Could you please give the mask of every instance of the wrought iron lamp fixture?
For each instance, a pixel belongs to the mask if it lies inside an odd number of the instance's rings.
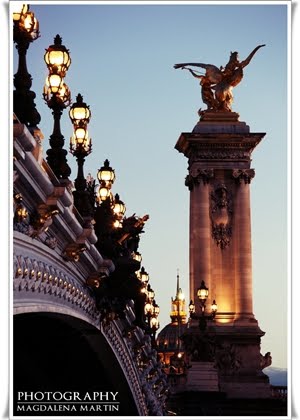
[[[13,93],[13,110],[20,121],[30,127],[28,128],[37,126],[41,118],[37,110],[34,101],[36,94],[30,90],[32,83],[32,78],[27,69],[26,56],[30,43],[36,40],[39,36],[39,23],[33,12],[29,11],[29,5],[20,3],[14,3],[12,7],[13,17],[13,39],[16,44],[16,48],[18,52],[18,68],[17,72],[14,76],[14,83],[15,89]]]
[[[154,299],[154,293],[148,284],[148,291],[147,295],[148,295],[146,303],[144,309],[146,319],[146,323],[148,327],[148,332],[151,336],[152,346],[156,347],[155,336],[156,332],[159,328],[160,324],[159,326],[158,316],[160,312],[160,309]]]
[[[147,284],[149,280],[149,276],[147,272],[146,272],[144,267],[141,267],[140,271],[137,274],[137,276],[141,282],[145,285]]]
[[[110,162],[106,159],[103,166],[98,170],[97,177],[99,181],[100,186],[99,187],[97,196],[98,198],[98,202],[100,202],[104,201],[108,198],[112,198],[111,188],[115,180],[116,176],[115,177],[115,172],[110,166]]]
[[[94,214],[94,210],[92,205],[89,191],[87,189],[87,182],[84,176],[83,168],[85,159],[92,151],[92,142],[88,134],[87,126],[91,117],[91,112],[88,105],[84,102],[81,94],[78,94],[76,98],[76,102],[72,105],[69,111],[69,115],[74,129],[74,133],[70,140],[70,151],[77,159],[78,168],[77,177],[75,181],[74,202],[77,209],[84,218],[93,218]],[[61,59],[62,62],[63,55]]]
[[[199,326],[200,330],[204,331],[206,329],[207,325],[207,320],[213,320],[215,317],[217,310],[217,304],[215,300],[213,300],[213,302],[211,306],[211,313],[207,315],[206,316],[205,311],[206,306],[205,304],[209,294],[209,290],[206,286],[204,281],[202,280],[200,287],[197,291],[197,295],[200,302],[201,315],[197,316],[195,313],[195,305],[191,299],[189,306],[190,318],[199,320]]]
[[[122,221],[126,211],[126,207],[123,201],[121,200],[120,199],[119,194],[116,194],[114,198],[112,198],[112,209],[116,219],[114,223],[114,227],[116,228],[120,228],[123,226]]]
[[[139,262],[141,263],[142,259],[142,255],[138,252],[133,252],[132,255],[133,259],[134,259]]]
[[[114,199],[113,206],[113,210],[114,212],[117,216],[122,218],[124,216],[126,209],[126,207],[123,201],[121,200],[120,199],[119,194],[116,194]]]
[[[70,118],[73,125],[74,131],[73,135],[70,140],[70,151],[75,157],[80,158],[84,158],[91,153],[92,149],[92,144],[91,140],[88,135],[87,126],[89,122],[91,117],[91,113],[88,105],[83,102],[83,98],[81,94],[77,94],[76,101],[70,108],[69,113]]]
[[[50,149],[47,150],[47,162],[59,180],[67,179],[71,173],[71,170],[67,163],[66,154],[67,156],[67,151],[63,147],[65,141],[60,128],[60,121],[63,110],[71,104],[71,94],[67,84],[63,81],[71,62],[69,51],[62,43],[62,39],[58,34],[54,39],[54,44],[49,46],[46,50],[44,57],[45,62],[48,68],[49,72],[44,88],[43,97],[48,106],[52,111],[54,122],[53,132],[50,137]]]

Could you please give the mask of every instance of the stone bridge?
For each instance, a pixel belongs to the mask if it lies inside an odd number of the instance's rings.
[[[13,134],[14,165],[13,172],[14,201],[13,248],[13,314],[14,352],[13,357],[14,407],[16,412],[17,392],[50,392],[66,391],[79,392],[118,392],[118,412],[106,412],[105,415],[164,415],[167,389],[165,375],[149,336],[136,322],[134,300],[127,299],[121,316],[112,310],[101,312],[95,296],[95,291],[90,285],[104,281],[115,271],[113,260],[104,259],[95,246],[97,240],[92,221],[84,220],[73,205],[72,184],[59,182],[43,158],[42,143],[43,135],[39,129],[29,130],[14,117]]]

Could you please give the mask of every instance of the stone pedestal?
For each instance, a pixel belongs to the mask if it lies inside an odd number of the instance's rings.
[[[214,357],[215,365],[218,372],[220,390],[230,393],[232,397],[251,397],[264,398],[269,392],[268,378],[261,371],[260,338],[265,334],[260,329],[253,313],[252,288],[252,269],[250,184],[256,172],[251,167],[251,155],[266,133],[252,133],[246,122],[239,122],[239,114],[231,112],[215,112],[207,111],[202,113],[200,120],[191,133],[182,133],[175,147],[188,158],[188,174],[185,181],[190,191],[190,297],[196,305],[196,315],[201,314],[197,296],[197,291],[203,279],[209,289],[209,296],[206,302],[208,312],[213,299],[217,302],[218,310],[214,321],[207,330],[215,339]]]
[[[188,370],[187,379],[185,390],[188,391],[202,391],[217,392],[219,391],[218,376],[218,371],[214,366],[214,362],[192,362],[192,367]]]

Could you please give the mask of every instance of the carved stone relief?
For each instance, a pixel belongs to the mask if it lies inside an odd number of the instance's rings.
[[[230,240],[232,235],[232,215],[233,211],[232,198],[232,194],[225,184],[221,183],[216,185],[215,185],[210,195],[210,213],[212,225],[212,236],[218,246],[222,249],[226,248],[230,244]]]
[[[241,359],[238,353],[238,349],[234,344],[225,343],[221,344],[216,347],[215,360],[215,366],[221,374],[229,374],[231,375],[238,372],[242,365]]]
[[[238,149],[238,144],[236,148],[232,148],[231,145],[225,145],[220,148],[214,148],[198,149],[194,150],[189,157],[189,161],[190,165],[196,162],[203,160],[240,160],[249,161],[251,154],[250,150],[242,150]]]
[[[183,342],[184,348],[189,356],[191,361],[210,361],[208,362],[214,361],[215,347],[216,346],[215,337],[210,336],[205,334],[198,334],[194,332],[185,332],[180,338]]]

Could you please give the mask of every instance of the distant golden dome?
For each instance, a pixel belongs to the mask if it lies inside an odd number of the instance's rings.
[[[178,325],[178,323],[170,323],[163,328],[160,332],[157,337],[157,344],[159,352],[173,352],[178,350],[182,348],[182,342],[179,337],[186,331],[187,324],[182,324]]]

